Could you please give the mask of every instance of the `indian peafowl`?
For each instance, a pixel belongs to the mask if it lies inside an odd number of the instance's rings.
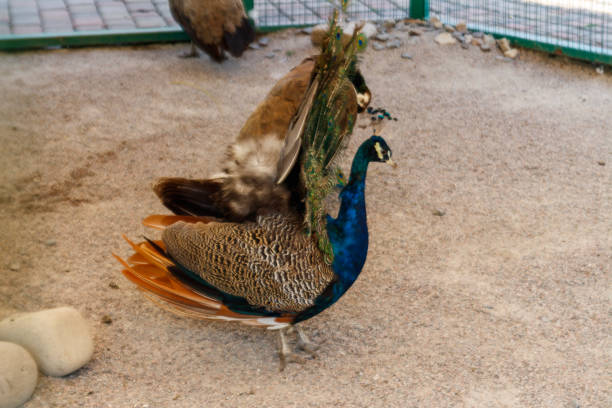
[[[358,277],[365,262],[368,248],[368,236],[365,201],[365,179],[369,162],[386,162],[393,165],[390,148],[380,136],[373,136],[361,144],[353,159],[349,180],[340,193],[340,209],[336,218],[326,215],[324,200],[334,189],[338,178],[337,158],[351,132],[354,118],[346,114],[346,104],[354,102],[343,89],[351,85],[348,75],[356,52],[364,42],[363,37],[357,34],[345,49],[340,45],[341,34],[333,19],[330,30],[330,39],[315,68],[315,74],[285,141],[276,165],[276,177],[269,182],[276,185],[297,172],[299,180],[292,194],[301,195],[302,204],[298,205],[287,198],[285,205],[272,205],[267,211],[260,211],[254,219],[237,222],[205,217],[173,215],[148,217],[143,221],[145,225],[162,229],[162,239],[135,244],[128,240],[135,252],[126,262],[118,258],[125,268],[122,272],[160,306],[178,314],[205,319],[234,320],[250,325],[280,329],[281,370],[289,360],[300,360],[291,351],[283,333],[298,323],[316,315],[337,301]],[[298,346],[312,354],[315,349],[302,332],[298,329]]]
[[[246,15],[242,0],[169,0],[170,12],[174,18],[189,36],[192,41],[190,52],[182,57],[198,57],[196,45],[206,52],[214,61],[221,62],[225,59],[225,50],[229,51],[234,57],[240,57],[248,46],[255,38],[255,30],[251,22]]]
[[[276,167],[279,153],[282,148],[287,131],[312,81],[317,57],[309,57],[279,80],[247,120],[234,143],[228,148],[226,164],[222,174],[209,179],[163,178],[156,183],[154,190],[164,205],[176,214],[181,215],[211,216],[236,221],[252,218],[263,207],[269,207],[272,203],[285,202],[288,195],[288,184],[296,183],[295,176],[280,186],[270,182],[276,175]],[[371,94],[357,65],[357,60],[353,59],[347,74],[353,86],[344,86],[347,100],[345,104],[346,117],[351,117],[367,108],[371,99]]]

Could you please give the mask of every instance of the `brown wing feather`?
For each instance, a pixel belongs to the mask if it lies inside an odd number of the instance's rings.
[[[291,121],[298,109],[310,84],[314,65],[314,58],[307,58],[298,65],[277,82],[264,99],[250,116],[240,131],[237,142],[253,138],[259,138],[268,135],[275,135],[280,141],[284,140],[285,135]]]
[[[200,276],[207,282],[225,293],[244,298],[253,306],[276,312],[299,312],[313,305],[316,298],[321,294],[334,278],[334,271],[323,261],[321,253],[314,242],[304,234],[302,224],[298,219],[277,215],[259,216],[256,222],[240,223],[230,223],[188,224],[181,222],[172,225],[165,229],[162,236],[169,255],[183,266]]]

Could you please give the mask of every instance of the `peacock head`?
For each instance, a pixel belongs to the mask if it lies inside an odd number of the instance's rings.
[[[366,142],[368,146],[368,160],[374,162],[384,162],[389,164],[395,168],[397,165],[391,158],[392,154],[391,150],[383,138],[374,134],[370,139]]]

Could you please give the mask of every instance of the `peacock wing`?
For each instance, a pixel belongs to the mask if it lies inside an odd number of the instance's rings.
[[[302,311],[313,305],[315,300],[334,279],[333,269],[324,262],[322,255],[312,240],[303,234],[301,224],[298,219],[279,215],[259,216],[255,222],[239,223],[189,223],[179,222],[171,225],[164,230],[162,238],[167,252],[186,274],[219,291],[224,298],[224,303],[231,309],[244,311],[251,309],[256,312],[265,311],[283,313],[294,313]]]

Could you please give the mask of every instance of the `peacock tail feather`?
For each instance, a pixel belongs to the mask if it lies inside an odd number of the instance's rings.
[[[366,37],[356,29],[347,44],[343,45],[343,32],[338,23],[338,15],[337,10],[332,16],[327,37],[323,42],[321,53],[316,62],[313,83],[318,84],[304,128],[302,138],[302,163],[301,176],[305,191],[305,214],[304,218],[306,233],[312,236],[329,264],[333,262],[334,255],[330,241],[327,235],[325,198],[334,190],[340,177],[337,162],[339,155],[344,149],[353,130],[357,112],[349,107],[356,106],[356,92],[351,81],[357,70],[357,54],[366,47]]]

